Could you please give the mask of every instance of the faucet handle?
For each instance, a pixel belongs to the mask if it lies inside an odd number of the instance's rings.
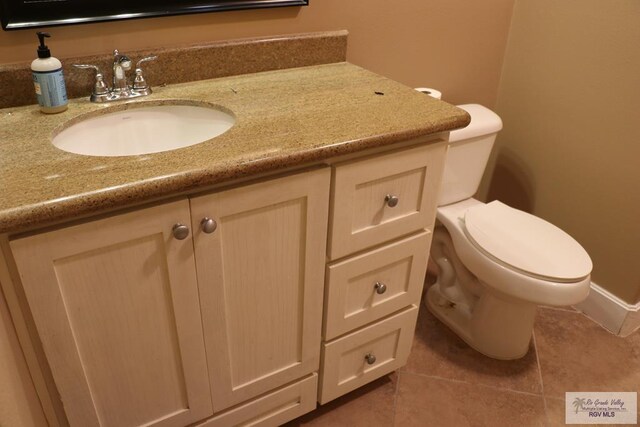
[[[142,63],[152,61],[157,59],[159,57],[156,55],[150,55],[152,56],[145,57],[139,60],[136,64],[136,69],[141,69],[141,65]]]
[[[85,64],[73,64],[73,67],[80,69],[94,69],[98,75],[100,72],[99,68],[95,65]]]
[[[103,75],[98,67],[94,65],[86,64],[73,64],[74,67],[80,69],[92,69],[96,71],[94,89],[91,97],[92,99],[101,95],[106,95],[109,91],[104,81]]]
[[[147,57],[140,59],[136,64],[135,76],[133,84],[133,89],[139,92],[145,92],[145,94],[151,93],[151,89],[145,79],[143,75],[143,71],[141,65],[145,62],[152,61],[157,59],[157,55],[152,55]]]

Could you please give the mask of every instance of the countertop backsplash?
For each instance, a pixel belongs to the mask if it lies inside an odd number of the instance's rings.
[[[144,69],[145,77],[152,88],[168,84],[172,84],[266,71],[342,62],[346,60],[347,38],[347,31],[321,32],[241,39],[178,47],[128,51],[120,50],[135,62],[142,58],[153,54],[158,56],[157,60],[145,63]],[[112,75],[112,52],[99,55],[62,58],[68,98],[89,97],[92,91],[95,73],[91,70],[74,69],[73,64],[90,64],[97,65],[103,74],[106,82],[110,82]],[[29,62],[0,66],[0,108],[37,104],[34,91]],[[133,69],[129,71],[131,80],[134,74]]]

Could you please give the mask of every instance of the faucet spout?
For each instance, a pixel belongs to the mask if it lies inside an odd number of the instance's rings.
[[[120,92],[129,92],[129,87],[127,83],[126,71],[130,70],[132,65],[130,58],[125,55],[119,53],[118,49],[114,50],[113,75],[113,91]]]

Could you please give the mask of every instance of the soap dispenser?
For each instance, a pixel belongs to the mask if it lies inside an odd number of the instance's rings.
[[[50,50],[45,44],[45,38],[51,37],[49,33],[41,32],[36,32],[40,44],[37,50],[38,58],[31,63],[31,67],[34,85],[37,98],[40,108],[43,113],[58,113],[64,111],[68,108],[68,102],[65,84],[61,62],[56,58],[51,56]]]

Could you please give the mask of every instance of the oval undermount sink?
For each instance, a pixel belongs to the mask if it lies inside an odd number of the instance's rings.
[[[139,104],[128,104],[121,110],[108,113],[100,112],[78,122],[64,129],[52,139],[53,146],[65,151],[90,156],[129,156],[156,153],[173,150],[199,144],[221,135],[227,131],[234,125],[236,120],[232,113],[205,104],[201,105],[151,105]]]

